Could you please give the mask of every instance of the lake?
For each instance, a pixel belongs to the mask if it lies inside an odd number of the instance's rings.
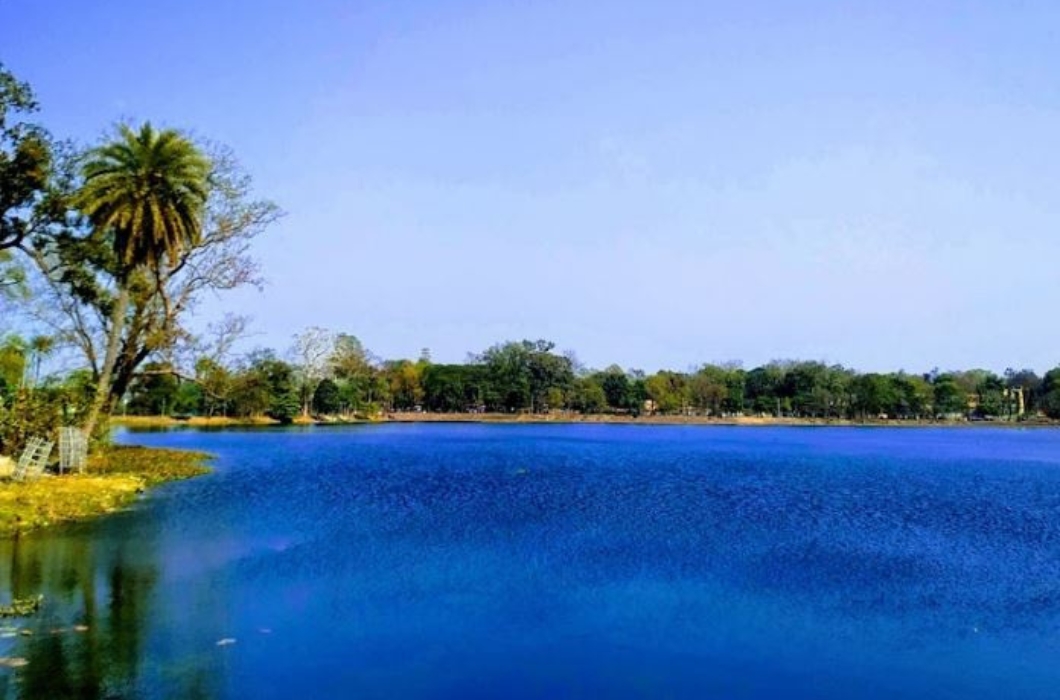
[[[33,636],[0,632],[0,655],[28,658],[24,668],[0,670],[0,697],[287,698],[1055,698],[1060,690],[1060,431],[1001,429],[770,428],[576,425],[423,424],[211,431],[119,432],[119,441],[215,453],[215,474],[153,490],[129,511],[0,543],[0,582],[17,596],[46,595],[43,613],[24,622]]]

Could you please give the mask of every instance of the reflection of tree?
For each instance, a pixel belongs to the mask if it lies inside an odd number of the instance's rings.
[[[9,584],[12,596],[25,597],[44,593],[46,605],[39,616],[19,623],[34,630],[33,636],[20,640],[7,654],[26,656],[28,664],[15,672],[18,682],[0,684],[0,698],[15,695],[26,700],[44,699],[121,697],[136,696],[147,634],[145,627],[151,616],[151,602],[157,576],[151,557],[152,547],[136,547],[134,557],[125,541],[94,538],[75,528],[61,536],[27,537],[0,542],[0,561],[10,561]],[[215,679],[202,676],[181,677],[178,696],[206,698],[215,696]]]
[[[123,681],[130,682],[134,681],[141,652],[143,623],[148,613],[149,596],[155,581],[154,571],[149,568],[138,568],[126,565],[124,548],[120,548],[109,572],[109,587],[108,618],[106,622],[108,637],[107,651],[110,662],[110,671]]]
[[[75,685],[71,678],[73,669],[64,641],[57,635],[48,635],[32,643],[29,658],[30,662],[21,673],[21,695],[25,698],[96,698],[101,696],[99,688],[80,688],[83,692],[75,693]]]
[[[36,595],[40,590],[42,580],[41,561],[39,556],[35,556],[35,548],[23,538],[17,536],[10,542],[10,559],[11,563],[10,580],[11,598],[24,598]]]

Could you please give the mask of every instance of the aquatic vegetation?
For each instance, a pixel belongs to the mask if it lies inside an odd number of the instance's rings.
[[[132,475],[143,479],[148,486],[171,481],[184,479],[208,473],[210,469],[204,463],[210,459],[209,453],[168,449],[150,448],[132,445],[114,445],[101,450],[90,458],[87,472],[91,474],[118,475]]]
[[[39,611],[43,600],[43,595],[39,595],[35,597],[17,599],[13,599],[11,605],[0,605],[0,618],[7,617],[27,617],[32,615]]]

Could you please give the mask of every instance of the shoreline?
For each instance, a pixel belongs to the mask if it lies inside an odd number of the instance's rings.
[[[487,414],[466,414],[390,413],[384,422],[407,423],[444,423],[448,422],[518,424],[682,425],[707,427],[797,427],[904,428],[964,428],[987,427],[1012,428],[1051,428],[1060,427],[1060,423],[1044,420],[1025,421],[1021,422],[998,420],[870,420],[758,417],[747,416],[716,418],[693,416],[656,415],[635,417],[626,415],[604,414],[583,415],[577,414],[537,414],[533,415]]]
[[[112,445],[91,456],[85,474],[47,475],[30,482],[0,481],[0,538],[11,539],[26,533],[55,525],[88,520],[122,510],[127,507],[148,489],[165,483],[195,477],[212,471],[205,463],[213,457],[205,453],[125,445]]]
[[[316,426],[400,423],[479,423],[512,424],[684,425],[708,427],[815,427],[967,428],[982,427],[1015,428],[1060,428],[1060,422],[1038,419],[1022,421],[994,420],[866,420],[745,416],[718,418],[699,416],[653,415],[591,414],[562,413],[544,414],[463,413],[389,412],[375,419],[297,419],[287,425]],[[111,418],[111,425],[135,429],[172,428],[184,426],[202,428],[251,427],[277,427],[285,424],[265,417],[248,419],[193,417],[189,419],[180,419],[164,416],[128,416]]]

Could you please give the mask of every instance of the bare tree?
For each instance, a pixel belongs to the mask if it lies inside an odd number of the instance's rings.
[[[330,362],[335,344],[335,333],[320,327],[311,327],[300,333],[295,335],[291,355],[299,370],[301,387],[302,415],[308,417],[314,392],[319,382],[327,376],[330,368]]]

